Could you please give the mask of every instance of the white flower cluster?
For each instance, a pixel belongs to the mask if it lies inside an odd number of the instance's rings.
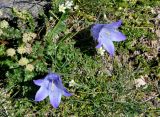
[[[29,62],[29,61],[26,57],[22,57],[18,62],[19,65],[22,66],[26,66],[25,70],[29,71],[33,71],[34,70],[34,66],[32,64],[28,64]]]
[[[77,85],[76,84],[74,80],[72,79],[69,83],[69,87],[73,87]]]
[[[6,54],[7,52],[7,56],[11,56],[11,57],[15,55],[16,51],[14,50],[16,49],[10,48],[8,50],[7,48]]]
[[[37,35],[35,33],[29,32],[28,33],[24,33],[23,36],[22,41],[25,43],[29,42],[35,39]]]
[[[21,58],[18,62],[19,65],[22,66],[26,66],[25,70],[26,69],[28,71],[33,71],[34,70],[34,66],[32,64],[28,64],[29,62],[29,60],[25,57],[21,57]],[[11,56],[12,57],[16,54],[16,50],[13,48],[9,48],[8,50],[7,48],[6,54],[7,52],[7,56]],[[19,47],[17,50],[19,54],[22,54],[26,52],[26,49],[23,47]]]
[[[28,64],[29,62],[29,61],[26,57],[22,57],[18,62],[19,65],[23,66]]]
[[[105,50],[101,47],[97,49],[97,53],[101,55],[102,56],[104,56]]]
[[[25,70],[29,71],[33,71],[34,70],[34,66],[28,62],[30,61],[25,57],[24,58],[23,54],[30,54],[32,52],[32,48],[31,43],[33,42],[37,35],[36,34],[31,32],[26,32],[28,33],[24,33],[22,39],[22,40],[24,43],[15,50],[14,48],[10,48],[6,50],[7,57],[8,56],[9,56],[13,57],[16,53],[17,50],[17,53],[21,54],[21,58],[19,59],[18,64],[21,66],[25,66]]]
[[[24,53],[29,54],[33,51],[32,50],[31,44],[27,43],[26,42],[25,46],[22,46],[18,47],[17,52],[20,54],[26,54]]]
[[[73,1],[66,1],[66,3],[60,4],[59,7],[59,12],[61,12],[65,13],[66,8],[67,9],[71,9],[73,5]],[[74,7],[77,8],[78,8],[78,6]]]
[[[26,54],[24,53],[30,54],[32,52],[32,48],[31,44],[34,40],[36,38],[37,34],[30,32],[26,32],[28,33],[24,33],[22,39],[22,40],[24,43],[25,44],[19,47],[18,48],[17,50],[19,54]]]

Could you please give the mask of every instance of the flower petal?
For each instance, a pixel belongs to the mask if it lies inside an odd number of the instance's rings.
[[[104,48],[106,49],[104,50],[107,50],[112,57],[114,54],[114,45],[112,41],[111,39],[110,41],[110,35],[109,33],[107,37],[107,35],[108,31],[107,33],[105,28],[104,28],[100,31],[99,35],[99,39],[97,40],[101,40],[102,43]]]
[[[33,80],[34,84],[36,85],[41,86],[44,80],[43,79],[39,79],[37,80]]]
[[[99,33],[103,26],[103,24],[96,24],[92,26],[91,30],[91,34],[95,40],[97,40],[99,36]]]
[[[69,97],[67,96],[72,96],[72,94],[70,94],[64,87],[63,91],[63,95]]]
[[[40,88],[37,92],[35,97],[35,101],[41,101],[45,99],[48,95],[48,90],[44,87],[40,87]]]
[[[96,48],[100,48],[102,45],[101,41],[99,39],[98,41],[98,46],[97,44]]]
[[[60,76],[58,74],[54,73],[50,73],[44,78],[47,80],[55,80],[59,78]]]
[[[123,41],[126,39],[126,38],[127,37],[120,32],[116,30],[111,30],[110,33],[110,39],[113,41],[118,41],[116,42]]]
[[[62,90],[58,88],[54,85],[54,90],[49,92],[49,94],[50,102],[54,108],[57,108],[59,106],[61,99],[62,94]]]
[[[103,47],[108,51],[111,56],[114,56],[114,45],[112,41],[108,39],[106,39],[103,44]]]
[[[117,28],[121,26],[122,22],[120,19],[119,21],[111,23],[112,24],[108,24],[104,25],[104,27],[109,28]]]

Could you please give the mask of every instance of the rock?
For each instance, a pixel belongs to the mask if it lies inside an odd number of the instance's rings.
[[[39,12],[42,11],[43,11],[44,7],[48,4],[50,3],[46,1],[36,0],[0,0],[0,10],[2,10],[3,14],[4,15],[0,16],[0,19],[3,19],[7,18],[11,19],[12,18],[11,15],[12,17],[11,12],[11,8],[16,8],[18,10],[23,11],[21,10],[26,10],[30,12],[33,16],[34,17],[38,17]]]

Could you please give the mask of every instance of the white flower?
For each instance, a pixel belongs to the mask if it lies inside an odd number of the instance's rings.
[[[26,70],[31,71],[35,70],[34,69],[34,66],[31,64],[27,64],[26,66]]]
[[[31,32],[27,34],[30,34],[28,35],[32,37],[32,39],[35,39],[37,35],[38,34],[34,33]]]
[[[15,49],[11,48],[8,48],[10,49],[6,49],[8,50],[6,51],[8,56],[14,56],[15,54]]]
[[[65,13],[66,7],[65,8],[64,4],[60,4],[62,5],[59,5],[59,12],[61,12]]]
[[[142,77],[138,79],[135,79],[135,85],[137,88],[142,86],[146,85],[145,79]]]
[[[27,43],[26,44],[26,48],[25,46],[26,52],[26,53],[30,54],[32,52],[32,48],[31,44]]]
[[[74,80],[71,80],[69,83],[69,87],[75,86],[76,84]]]
[[[26,43],[36,38],[37,35],[35,33],[29,32],[28,33],[24,33],[23,36],[22,40],[25,44]]]
[[[6,20],[4,20],[0,22],[0,28],[8,28],[9,24]]]
[[[101,47],[100,47],[97,52],[99,54],[102,56],[104,55],[105,50]]]
[[[31,40],[33,39],[27,34],[29,33],[24,33],[23,36],[22,40],[25,44],[26,43]]]
[[[73,1],[67,1],[65,4],[65,6],[66,8],[71,9],[71,8],[73,5]]]
[[[20,47],[18,47],[17,51],[19,54],[23,54],[26,53],[26,48],[22,46]]]
[[[50,17],[49,20],[52,21],[53,19],[53,17]]]
[[[77,5],[75,5],[74,8],[76,10],[80,7]]]
[[[23,57],[18,61],[19,66],[20,65],[23,66],[28,64],[29,62],[29,60],[27,58]]]

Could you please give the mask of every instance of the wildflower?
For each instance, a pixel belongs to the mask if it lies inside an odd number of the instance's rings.
[[[61,12],[65,13],[66,7],[65,8],[64,4],[60,4],[62,5],[59,5],[59,12]]]
[[[31,32],[30,31],[29,36],[33,38],[31,39],[35,39],[37,35],[37,34]]]
[[[19,66],[20,65],[23,66],[28,64],[29,62],[29,60],[27,58],[23,57],[18,61]]]
[[[8,28],[9,24],[6,20],[4,20],[0,22],[0,28]]]
[[[8,56],[14,56],[15,54],[15,49],[11,48],[8,48],[10,49],[6,49],[8,50],[6,51]]]
[[[18,47],[17,51],[19,54],[23,54],[26,53],[26,48],[22,46],[20,47]]]
[[[77,5],[75,5],[74,8],[76,10],[80,7]]]
[[[49,20],[52,21],[53,21],[53,17],[50,17]]]
[[[27,43],[26,44],[26,48],[25,46],[26,52],[26,53],[30,54],[32,51],[32,49],[31,44]]]
[[[59,106],[61,99],[61,97],[62,95],[67,96],[71,96],[71,94],[67,91],[65,87],[63,86],[62,81],[59,75],[54,73],[50,73],[43,79],[33,80],[36,85],[40,86],[40,88],[37,92],[35,96],[35,101],[40,101],[44,100],[47,96],[49,96],[50,102],[53,107],[56,108]]]
[[[22,40],[25,44],[26,43],[36,38],[37,35],[35,33],[29,32],[28,33],[24,33],[23,36]]]
[[[65,6],[66,8],[71,9],[71,8],[73,5],[73,1],[67,1],[65,4]]]
[[[69,83],[70,88],[71,87],[76,85],[75,81],[73,80],[72,79]]]
[[[101,47],[97,49],[99,50],[96,52],[102,56],[104,55],[105,50]]]
[[[31,71],[35,70],[34,69],[34,66],[31,64],[27,64],[26,66],[26,70]]]
[[[118,22],[114,22],[110,24],[97,24],[93,25],[93,27],[91,29],[91,33],[94,38],[94,39],[98,41],[98,46],[97,44],[96,48],[104,47],[104,49],[108,51],[111,56],[115,55],[114,54],[114,46],[113,41],[117,41],[117,42],[125,40],[126,38],[122,33],[117,30],[118,26],[119,28],[122,22],[120,19]]]

